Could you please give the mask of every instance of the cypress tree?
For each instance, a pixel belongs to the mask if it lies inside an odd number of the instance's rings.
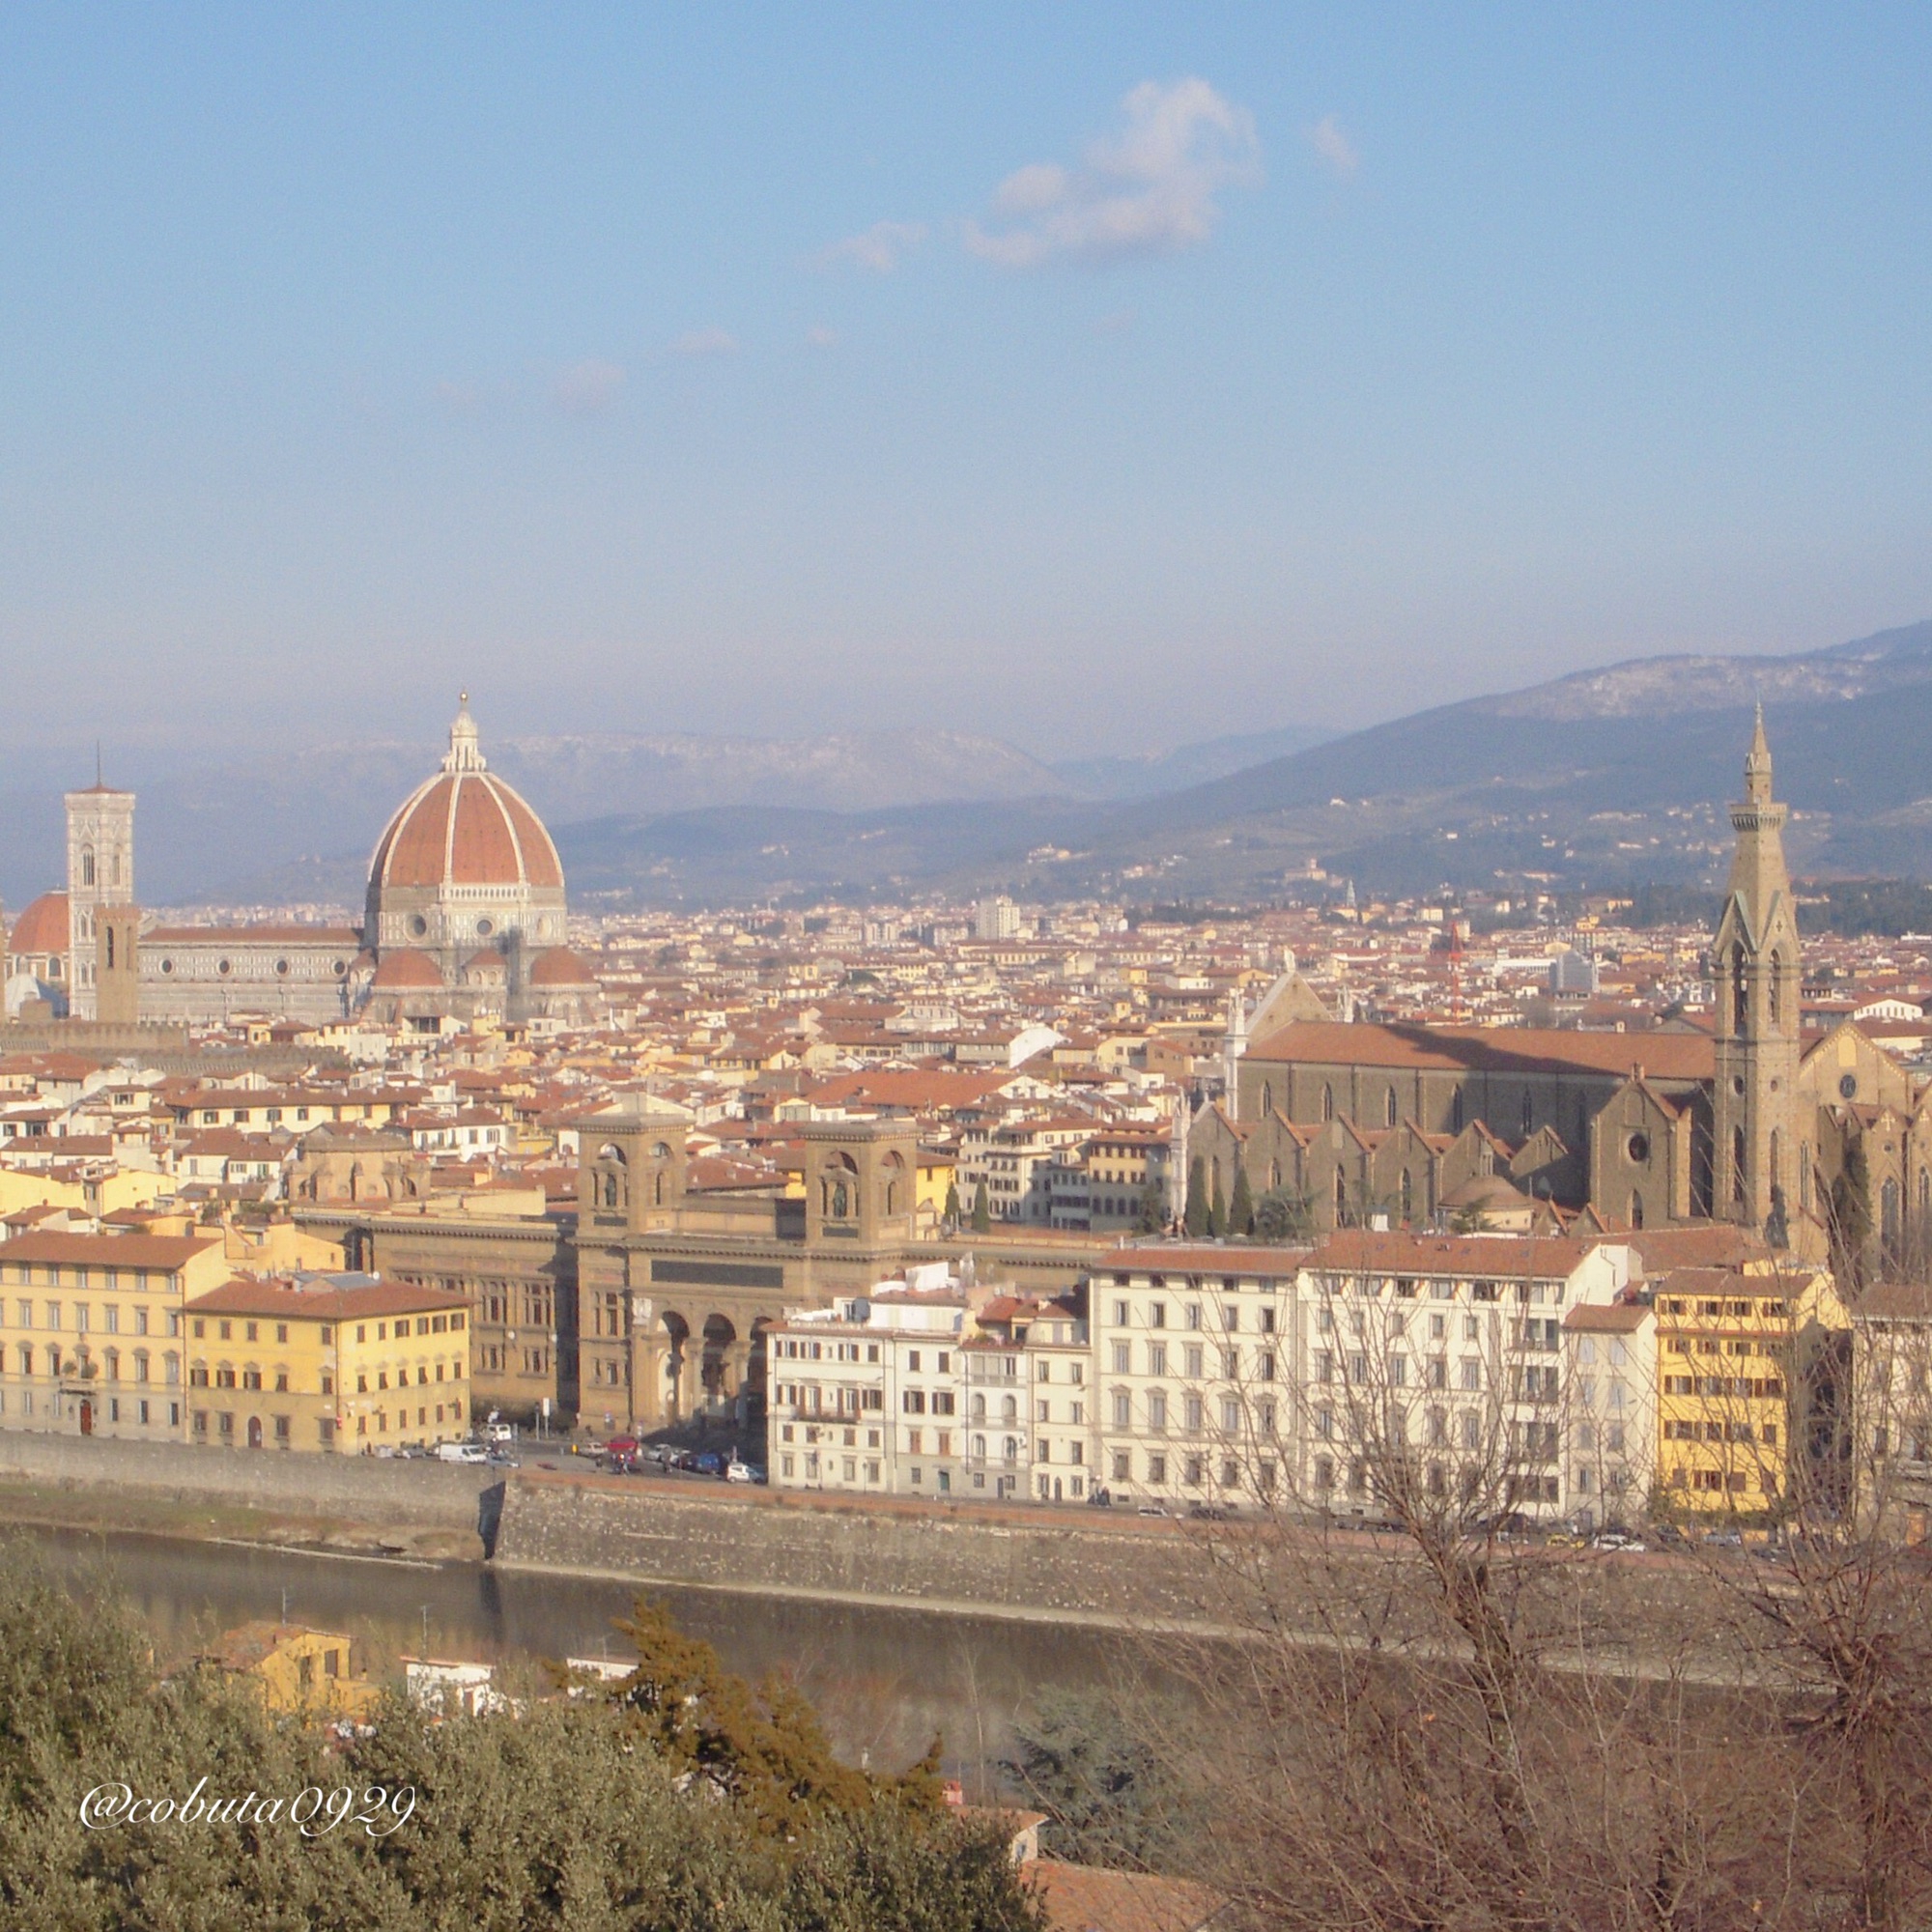
[[[982,1177],[978,1187],[972,1216],[972,1227],[974,1232],[982,1234],[990,1231],[991,1219],[987,1184]]]
[[[949,1182],[944,1208],[944,1218],[948,1224],[956,1226],[961,1216],[961,1205],[955,1180]]]
[[[1220,1238],[1227,1231],[1227,1211],[1217,1172],[1215,1178],[1208,1218],[1208,1233],[1211,1238]]]
[[[1183,1223],[1186,1234],[1197,1236],[1205,1235],[1208,1232],[1209,1206],[1207,1189],[1205,1163],[1197,1156],[1190,1161]]]
[[[1252,1193],[1244,1166],[1237,1163],[1230,1206],[1228,1234],[1239,1238],[1246,1238],[1252,1235],[1254,1228],[1254,1209]]]

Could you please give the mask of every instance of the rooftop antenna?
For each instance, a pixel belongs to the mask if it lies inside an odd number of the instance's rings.
[[[103,774],[101,745],[101,741],[97,738],[97,788],[103,784]]]

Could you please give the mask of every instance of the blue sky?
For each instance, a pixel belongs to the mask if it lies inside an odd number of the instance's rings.
[[[796,732],[944,724],[1052,752],[1145,748],[1309,719],[1340,726],[1654,649],[1798,649],[1931,614],[1932,14],[1922,8],[778,8],[42,7],[15,2],[0,14],[0,748],[108,740],[125,753],[435,732],[466,682],[490,728]]]

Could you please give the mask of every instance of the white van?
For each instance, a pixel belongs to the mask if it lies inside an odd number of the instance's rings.
[[[438,1445],[435,1452],[438,1459],[445,1462],[464,1463],[485,1463],[489,1459],[489,1450],[485,1444],[478,1442],[445,1442]]]

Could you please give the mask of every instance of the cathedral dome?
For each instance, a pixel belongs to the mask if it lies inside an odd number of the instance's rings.
[[[419,786],[393,815],[374,853],[369,888],[525,887],[561,889],[562,871],[554,846],[537,814],[510,785],[487,770],[466,704],[451,728],[451,748],[440,771]]]
[[[49,892],[33,900],[23,911],[7,938],[8,951],[18,955],[45,955],[64,954],[70,950],[71,930],[69,896],[65,892]]]
[[[564,875],[554,845],[537,814],[513,787],[488,770],[465,695],[440,769],[416,788],[392,816],[371,857],[363,942],[383,957],[396,948],[421,948],[434,952],[445,984],[454,984],[465,963],[481,948],[510,953],[554,946],[566,936]]]

